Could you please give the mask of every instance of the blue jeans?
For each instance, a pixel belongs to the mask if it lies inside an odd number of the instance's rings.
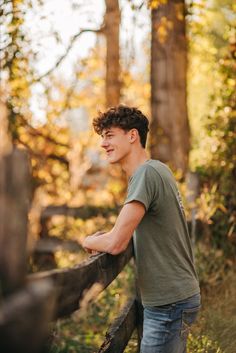
[[[162,306],[144,307],[143,337],[141,343],[141,353],[186,353],[186,344],[190,326],[195,322],[200,308],[200,304],[201,298],[199,293],[193,296],[184,300],[179,301],[175,303]]]

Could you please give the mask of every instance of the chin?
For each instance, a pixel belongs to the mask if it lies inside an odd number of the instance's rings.
[[[110,164],[115,164],[120,162],[120,160],[121,159],[117,158],[112,157],[114,158],[110,157],[111,158],[107,157],[109,158],[107,159]]]
[[[110,160],[108,159],[109,164],[115,164],[119,162],[119,160],[115,160],[111,159]]]

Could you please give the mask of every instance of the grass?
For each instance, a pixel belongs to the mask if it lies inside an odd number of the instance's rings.
[[[223,279],[213,286],[209,286],[202,289],[202,309],[197,323],[193,328],[193,332],[189,342],[189,353],[236,353],[236,275],[235,271],[232,270],[227,273]]]

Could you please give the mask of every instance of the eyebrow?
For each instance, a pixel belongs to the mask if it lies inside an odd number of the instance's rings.
[[[113,133],[113,131],[112,130],[108,130],[100,135],[103,137],[109,134],[109,133]]]

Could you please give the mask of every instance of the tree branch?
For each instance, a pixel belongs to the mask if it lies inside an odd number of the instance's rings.
[[[36,136],[42,137],[46,140],[54,144],[62,147],[66,147],[69,148],[69,145],[67,144],[62,143],[57,141],[52,137],[44,134],[33,127],[32,127],[24,117],[20,115],[20,117],[19,115],[21,121],[25,126],[26,128],[30,130],[31,131],[29,131],[31,135]]]
[[[72,48],[74,44],[74,43],[77,39],[79,37],[84,33],[88,32],[101,33],[102,33],[102,29],[94,30],[96,29],[84,29],[72,37],[71,41],[66,50],[64,54],[59,58],[54,66],[45,73],[33,80],[33,82],[37,82],[41,80],[45,77],[47,76],[55,70],[62,62],[65,59]]]
[[[45,154],[33,151],[31,147],[26,143],[23,141],[19,139],[18,140],[19,144],[23,145],[26,148],[30,155],[38,159],[43,160],[50,160],[48,159],[56,160],[65,165],[66,165],[67,169],[69,167],[69,163],[67,159],[62,156],[59,156],[53,153],[46,155],[48,154]]]

